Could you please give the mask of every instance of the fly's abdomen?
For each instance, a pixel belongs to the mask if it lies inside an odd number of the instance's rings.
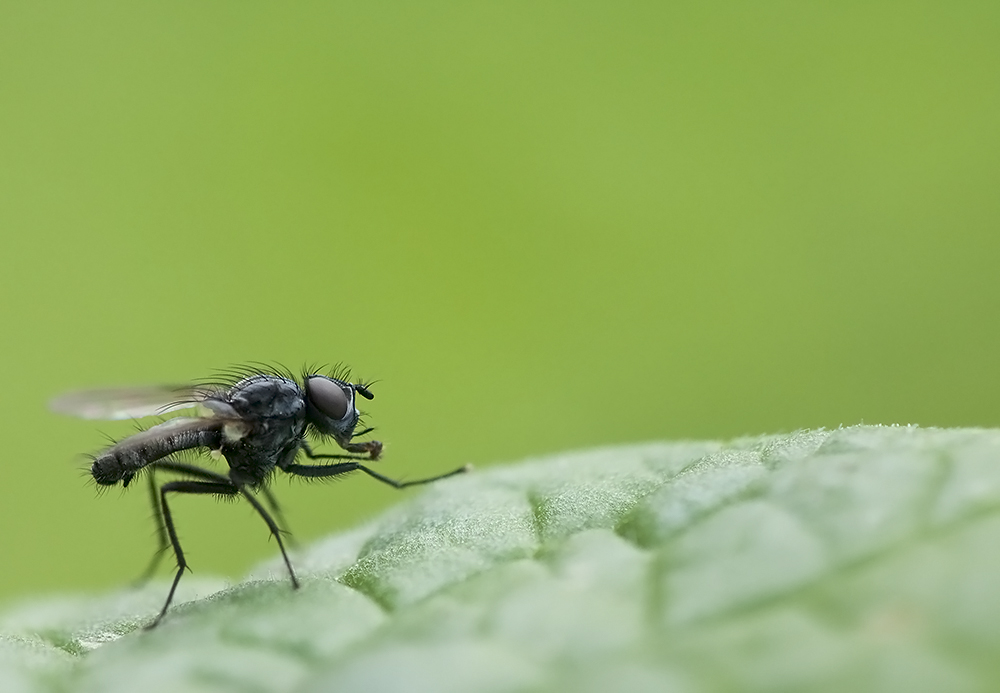
[[[101,485],[113,485],[121,481],[127,486],[135,474],[145,466],[179,451],[201,447],[219,449],[222,441],[222,422],[208,418],[175,418],[134,435],[121,441],[103,452],[95,458],[91,471],[96,482]]]

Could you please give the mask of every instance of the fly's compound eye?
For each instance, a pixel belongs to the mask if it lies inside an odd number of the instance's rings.
[[[340,385],[330,379],[320,376],[312,376],[305,381],[307,398],[310,404],[322,414],[335,421],[339,421],[345,418],[350,408],[350,399],[348,395]]]

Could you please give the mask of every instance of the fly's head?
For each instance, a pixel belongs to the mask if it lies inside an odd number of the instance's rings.
[[[321,435],[333,437],[341,447],[352,452],[366,452],[372,459],[376,459],[381,452],[381,443],[374,441],[362,443],[351,443],[360,415],[355,404],[357,394],[369,400],[375,398],[365,385],[352,383],[318,373],[304,377],[304,386],[307,409],[307,422]]]

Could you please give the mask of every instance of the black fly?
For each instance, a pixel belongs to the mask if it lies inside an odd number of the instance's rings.
[[[173,418],[117,442],[95,457],[90,471],[98,485],[127,487],[138,473],[146,471],[160,546],[146,574],[150,575],[170,542],[177,560],[177,571],[162,610],[147,628],[155,627],[166,613],[187,563],[178,539],[167,498],[169,494],[203,494],[246,499],[263,519],[280,548],[294,588],[300,586],[282,542],[282,529],[254,494],[259,491],[272,512],[280,517],[280,511],[267,486],[276,469],[300,477],[325,478],[360,471],[397,489],[431,482],[467,471],[466,466],[435,477],[401,483],[376,472],[363,463],[379,459],[383,443],[373,440],[355,442],[373,429],[354,431],[360,419],[355,396],[374,399],[366,384],[350,382],[345,372],[322,374],[306,371],[298,383],[291,373],[268,369],[234,371],[233,382],[171,387],[94,390],[70,393],[51,401],[53,411],[94,419],[135,418],[197,407],[198,415]],[[229,466],[228,473],[219,473],[170,458],[175,452],[203,449],[225,458]],[[332,439],[348,454],[315,454],[305,439],[308,433]],[[156,486],[155,471],[173,472],[182,478]],[[296,461],[301,453],[310,460],[342,460],[334,463],[301,464]]]

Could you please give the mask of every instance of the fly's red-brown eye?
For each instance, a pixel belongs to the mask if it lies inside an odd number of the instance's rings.
[[[335,421],[340,421],[347,415],[350,405],[349,397],[342,387],[335,382],[327,378],[319,376],[313,376],[305,380],[307,396],[311,405],[324,415]]]

